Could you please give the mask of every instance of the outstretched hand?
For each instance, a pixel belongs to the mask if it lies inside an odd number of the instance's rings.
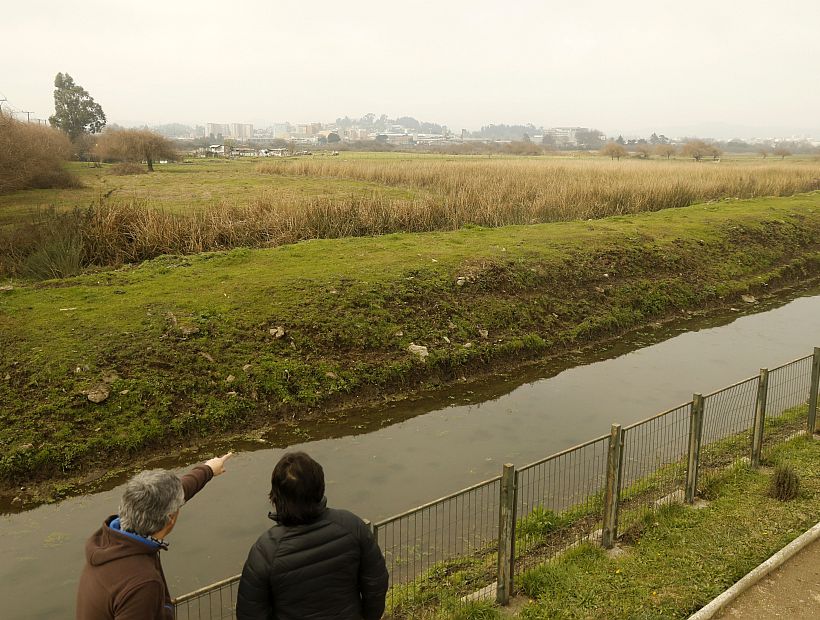
[[[205,462],[205,464],[209,466],[213,472],[213,476],[217,476],[225,472],[225,462],[233,456],[234,452],[230,452],[220,457],[215,457]]]

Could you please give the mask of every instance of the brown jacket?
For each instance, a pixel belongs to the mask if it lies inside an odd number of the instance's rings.
[[[159,553],[165,546],[157,542],[120,530],[118,516],[108,517],[100,529],[89,538],[86,544],[86,563],[79,582],[76,612],[76,620],[171,620],[174,616],[171,600],[161,565]],[[214,474],[208,465],[197,465],[181,478],[186,502],[204,487]]]

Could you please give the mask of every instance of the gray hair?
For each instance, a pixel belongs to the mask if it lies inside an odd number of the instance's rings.
[[[121,528],[143,536],[150,536],[161,530],[167,525],[170,515],[176,512],[184,503],[184,491],[180,479],[175,475],[164,470],[143,471],[133,477],[125,486],[119,509]]]

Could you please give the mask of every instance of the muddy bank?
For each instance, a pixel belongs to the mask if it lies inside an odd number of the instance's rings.
[[[340,401],[320,412],[308,410],[293,419],[266,424],[261,419],[258,425],[239,432],[230,432],[221,437],[187,438],[169,446],[152,448],[129,463],[117,464],[107,468],[92,468],[80,475],[34,481],[22,486],[10,485],[0,486],[0,513],[18,512],[73,496],[106,491],[124,482],[136,470],[155,467],[172,468],[203,460],[228,451],[254,451],[286,447],[304,442],[360,435],[453,405],[477,404],[499,398],[522,386],[560,373],[568,369],[619,357],[632,351],[664,341],[678,334],[726,325],[741,316],[759,314],[786,304],[802,296],[820,294],[820,277],[772,291],[765,291],[755,298],[732,305],[716,305],[699,311],[687,311],[570,349],[565,347],[545,355],[498,359],[489,364],[465,368],[459,377],[427,379],[414,388],[373,396],[358,396]]]

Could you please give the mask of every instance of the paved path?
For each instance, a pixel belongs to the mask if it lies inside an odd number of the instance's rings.
[[[718,617],[723,620],[766,620],[780,618],[792,620],[820,620],[820,539],[799,553],[785,564],[745,592]]]

